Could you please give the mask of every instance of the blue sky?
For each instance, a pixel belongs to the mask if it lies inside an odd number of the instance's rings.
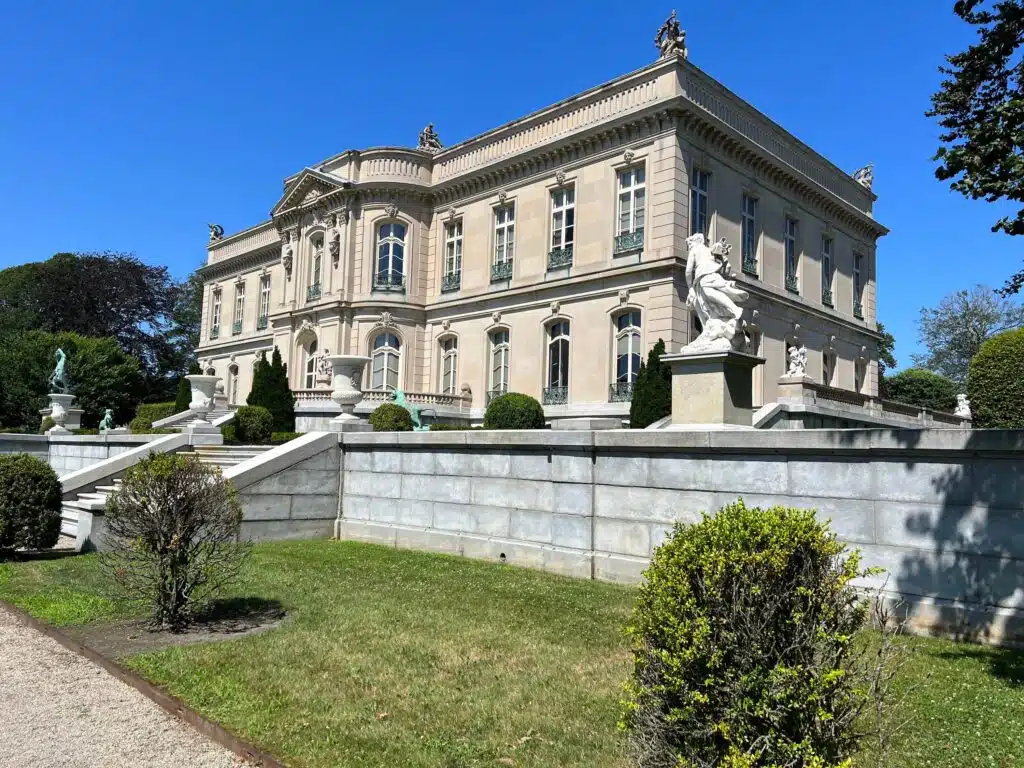
[[[279,2],[91,3],[38,1],[5,4],[0,34],[0,220],[5,234],[0,267],[45,258],[60,250],[126,250],[183,277],[203,260],[208,222],[220,222],[230,233],[266,218],[285,176],[342,150],[375,145],[414,145],[422,125],[431,120],[448,145],[644,65],[654,58],[653,35],[673,5],[669,2],[477,3],[331,3]],[[917,310],[975,282],[997,286],[1021,264],[1024,242],[989,232],[1001,207],[962,199],[933,177],[938,128],[925,114],[943,56],[969,44],[973,33],[951,13],[952,0],[782,0],[776,3],[718,0],[678,5],[688,35],[689,59],[845,170],[876,163],[877,218],[893,231],[879,243],[879,318],[896,334],[898,358],[905,366],[916,347]]]

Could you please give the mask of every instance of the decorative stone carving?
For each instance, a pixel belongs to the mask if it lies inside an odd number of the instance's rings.
[[[384,328],[393,327],[394,325],[392,314],[388,311],[383,311],[380,316],[379,325]]]
[[[59,348],[55,351],[56,365],[48,381],[51,393],[67,394],[70,390],[70,384],[67,369],[67,357],[63,350]]]
[[[196,418],[192,425],[211,426],[205,417],[213,408],[216,384],[219,380],[217,376],[189,375],[185,377],[189,381],[191,388],[191,400],[189,404],[189,409],[196,413]]]
[[[632,163],[635,157],[635,153],[632,150],[628,149],[623,154],[624,161],[627,163]]]
[[[466,399],[472,401],[472,391],[471,387],[468,383],[464,383],[461,385],[460,392],[461,396]]]
[[[314,186],[307,193],[303,199],[303,204],[308,203],[314,201],[319,198],[321,194],[321,190]]]
[[[558,301],[551,302],[549,307],[551,315],[558,315],[560,310],[560,302]]]
[[[696,339],[682,348],[681,352],[687,354],[728,351],[738,348],[744,340],[743,334],[739,333],[744,304],[749,298],[747,292],[737,287],[735,281],[736,276],[729,263],[728,256],[732,247],[723,239],[709,248],[705,243],[703,234],[698,233],[687,238],[688,256],[686,270],[686,280],[688,288],[687,304],[697,315],[701,323],[701,333]]]
[[[618,293],[618,300],[620,304],[626,304],[629,300],[630,293],[628,289],[621,289]]]
[[[957,404],[954,413],[957,416],[961,418],[968,419],[972,418],[972,414],[969,400],[966,394],[957,394]]]
[[[869,163],[869,164],[857,170],[852,174],[855,181],[870,191],[873,187],[874,171],[874,163]]]
[[[354,413],[355,406],[362,398],[360,387],[363,369],[371,358],[364,356],[330,356],[329,361],[331,369],[332,391],[331,398],[341,409],[341,414],[330,421],[330,428],[334,431],[345,431],[362,422]]]
[[[806,376],[807,354],[806,346],[794,344],[787,347],[788,367],[786,376]]]
[[[494,311],[492,314],[492,321],[496,324],[501,322],[502,313],[499,311]]]
[[[336,236],[329,241],[329,249],[333,265],[335,268],[338,266],[340,258],[340,239]]]
[[[332,378],[332,367],[330,361],[330,350],[326,347],[314,354],[314,360],[315,380],[316,384],[327,384],[331,382]]]
[[[397,217],[399,211],[398,206],[394,203],[389,203],[386,208],[386,213],[388,217],[393,218]]]
[[[418,149],[432,153],[435,153],[443,149],[443,146],[438,135],[435,131],[432,123],[430,123],[420,132],[418,143]]]
[[[502,189],[503,190],[499,190],[498,195],[499,202],[503,203],[506,201],[508,194],[506,190]]]
[[[687,58],[688,54],[685,43],[685,31],[681,30],[674,8],[670,16],[659,29],[654,42],[659,51],[661,57],[676,56]]]
[[[556,174],[556,180],[557,184],[561,185],[565,183],[566,175],[564,171],[560,170]]]
[[[442,321],[442,329],[446,332],[450,330],[451,325],[451,321],[448,319],[446,319]]]
[[[292,275],[293,259],[293,253],[291,248],[286,248],[282,256],[282,264],[286,272],[286,277],[290,280]]]
[[[448,209],[447,216],[449,222],[454,222],[457,214],[456,209],[452,207]]]
[[[222,226],[218,224],[214,224],[208,224],[209,232],[209,242],[215,242],[224,238],[224,230]]]

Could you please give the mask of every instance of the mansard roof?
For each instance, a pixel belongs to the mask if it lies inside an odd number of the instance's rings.
[[[282,212],[309,202],[320,197],[352,186],[350,181],[336,174],[322,171],[308,167],[304,169],[287,184],[283,195],[271,210],[271,217],[275,216]]]

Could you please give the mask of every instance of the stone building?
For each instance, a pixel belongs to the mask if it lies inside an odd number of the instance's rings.
[[[660,337],[673,352],[700,332],[685,302],[685,237],[697,231],[733,245],[731,260],[753,305],[745,326],[750,350],[767,360],[753,372],[755,406],[775,401],[777,380],[786,370],[787,344],[807,346],[807,374],[829,386],[877,396],[876,239],[888,231],[873,219],[870,167],[851,177],[690,63],[683,46],[661,43],[654,63],[448,148],[429,125],[416,148],[383,147],[343,152],[289,176],[268,220],[230,236],[211,226],[199,357],[204,368],[224,378],[230,402],[244,404],[258,353],[280,349],[307,429],[336,410],[329,400],[326,354],[363,354],[373,358],[364,373],[364,411],[396,387],[424,406],[479,419],[493,393],[518,390],[541,399],[549,416],[626,416],[639,362]]]

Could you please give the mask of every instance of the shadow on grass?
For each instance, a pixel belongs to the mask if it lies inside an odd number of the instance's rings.
[[[206,604],[196,613],[193,627],[199,631],[232,633],[278,621],[285,616],[283,604],[277,600],[253,596],[217,599]]]
[[[954,662],[966,659],[982,662],[992,676],[1000,679],[1016,687],[1024,687],[1024,651],[1007,648],[962,645],[954,650],[935,653],[935,657]]]
[[[0,563],[11,562],[24,562],[54,560],[62,559],[78,555],[79,553],[73,549],[51,549],[29,550],[20,550],[0,549]]]

